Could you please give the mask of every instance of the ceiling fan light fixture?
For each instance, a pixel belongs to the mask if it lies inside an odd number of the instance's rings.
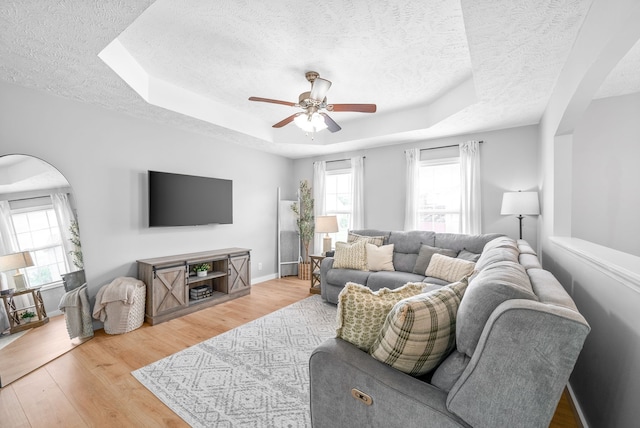
[[[317,112],[310,114],[300,114],[294,118],[294,122],[299,128],[308,133],[312,133],[321,131],[327,128],[324,117]]]

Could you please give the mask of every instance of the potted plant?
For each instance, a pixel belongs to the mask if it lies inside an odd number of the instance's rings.
[[[23,319],[26,323],[31,322],[36,316],[37,315],[33,312],[28,310],[25,310],[21,315],[21,319]]]
[[[207,273],[211,268],[211,266],[207,263],[202,263],[194,265],[193,269],[198,277],[203,277],[207,275]]]
[[[309,279],[310,271],[309,248],[314,236],[314,200],[312,196],[312,190],[307,180],[301,180],[299,190],[299,203],[293,203],[291,207],[296,217],[296,221],[300,238],[302,244],[302,248],[304,252],[299,264],[298,275],[300,279]]]

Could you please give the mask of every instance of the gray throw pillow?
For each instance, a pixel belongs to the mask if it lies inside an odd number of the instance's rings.
[[[436,253],[451,257],[456,257],[458,253],[453,250],[429,246],[430,245],[422,245],[419,252],[413,271],[413,273],[420,275],[425,275],[432,256]]]
[[[478,261],[481,255],[481,254],[474,253],[466,250],[466,248],[465,248],[458,253],[457,258],[465,260],[474,262],[474,263]]]

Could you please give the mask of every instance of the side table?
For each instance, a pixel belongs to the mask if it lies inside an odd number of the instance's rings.
[[[9,320],[11,334],[31,328],[41,326],[49,321],[39,289],[27,289],[14,292],[14,293],[1,296],[7,316]],[[25,307],[17,307],[15,297],[26,295],[29,299],[29,304]],[[27,311],[32,312],[36,315],[29,319],[23,319],[22,314]]]
[[[321,288],[320,269],[321,263],[325,256],[319,255],[310,255],[311,265],[311,273],[310,278],[311,284],[309,292],[313,294],[318,294],[321,292]]]

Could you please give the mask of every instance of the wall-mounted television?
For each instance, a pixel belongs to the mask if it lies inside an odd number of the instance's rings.
[[[154,171],[148,171],[149,221],[149,227],[188,226],[215,224],[233,224],[233,193],[231,180]]]

